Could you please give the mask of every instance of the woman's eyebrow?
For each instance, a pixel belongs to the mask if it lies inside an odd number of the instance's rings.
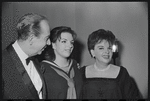
[[[65,38],[61,38],[59,39],[68,40]]]
[[[96,47],[105,47],[103,45],[99,45]]]

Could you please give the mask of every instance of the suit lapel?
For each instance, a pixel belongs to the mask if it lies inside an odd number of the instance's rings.
[[[20,59],[12,46],[12,45],[13,44],[9,45],[7,49],[11,56],[13,60],[14,65],[15,63],[16,68],[21,75],[22,77],[23,83],[24,81],[25,86],[27,86],[27,87],[33,96],[34,98],[39,99],[37,92],[30,78],[23,65]]]

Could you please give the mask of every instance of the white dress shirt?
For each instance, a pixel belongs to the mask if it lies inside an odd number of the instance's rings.
[[[12,45],[14,48],[19,57],[25,68],[25,69],[27,72],[30,78],[38,93],[40,99],[42,99],[42,90],[41,92],[42,86],[42,81],[35,67],[33,62],[31,60],[27,66],[26,61],[26,60],[29,56],[25,53],[24,52],[18,44],[18,43],[16,40],[15,43]]]

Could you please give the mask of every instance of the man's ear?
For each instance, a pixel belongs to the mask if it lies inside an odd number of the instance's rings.
[[[28,40],[31,46],[33,44],[34,38],[35,37],[32,33],[30,36],[29,34]]]

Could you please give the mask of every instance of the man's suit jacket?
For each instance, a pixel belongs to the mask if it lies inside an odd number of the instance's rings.
[[[12,44],[10,44],[7,48],[3,50],[2,55],[2,93],[3,99],[39,99],[39,97],[35,87],[34,86],[31,80],[22,63],[20,59],[12,46]],[[46,97],[46,91],[45,82],[42,74],[40,70],[40,64],[36,60],[35,66],[42,80],[43,84],[43,89],[42,87],[43,95],[44,100]]]

